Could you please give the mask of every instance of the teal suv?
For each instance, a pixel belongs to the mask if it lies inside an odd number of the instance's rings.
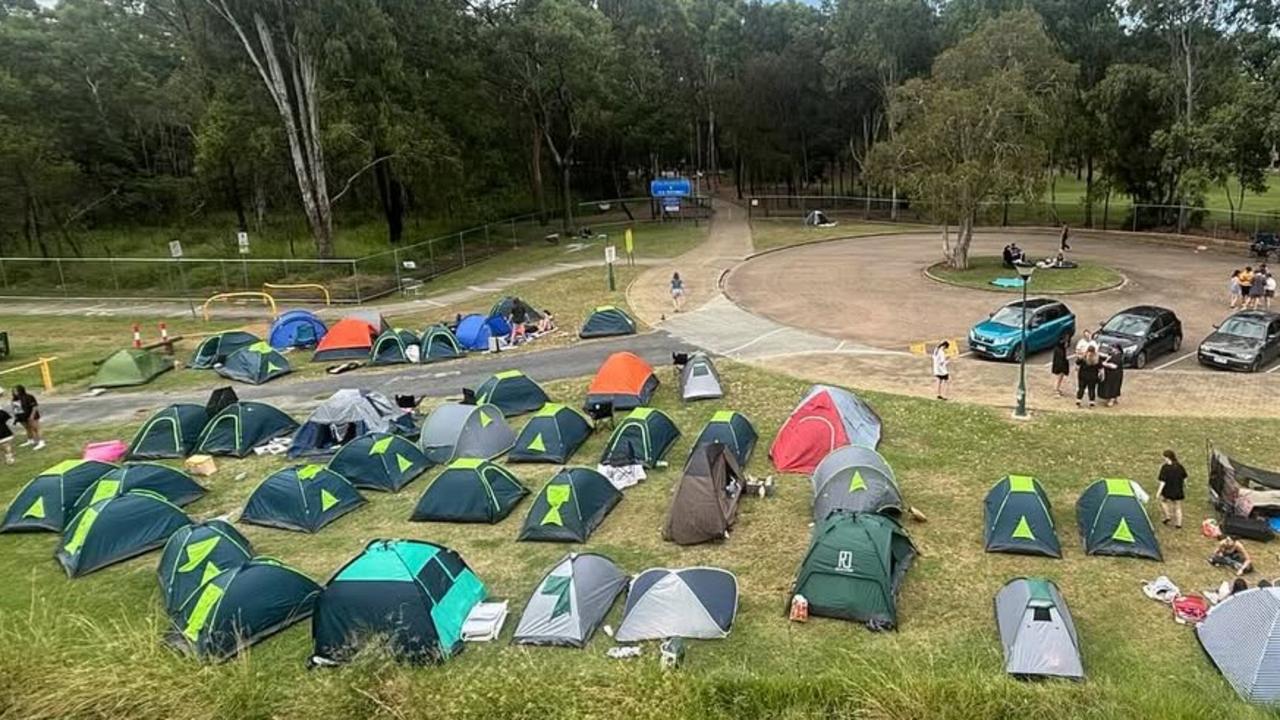
[[[1020,361],[1025,351],[1035,352],[1050,348],[1064,336],[1069,339],[1074,335],[1076,327],[1076,316],[1060,301],[1044,298],[1026,300],[1026,348],[1022,342],[1022,325],[1024,313],[1022,300],[1004,305],[970,330],[968,338],[969,349],[976,355],[993,359]]]

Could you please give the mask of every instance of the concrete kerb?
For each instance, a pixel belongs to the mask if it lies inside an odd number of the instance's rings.
[[[1119,280],[1102,287],[1076,290],[1054,291],[1042,291],[1033,293],[1038,296],[1074,296],[1099,294],[1120,289],[1128,285],[1129,279],[1125,274],[1113,268],[1107,268],[1119,276]],[[1018,295],[1017,290],[1004,290],[997,288],[980,287],[957,282],[940,276],[931,271],[941,263],[936,263],[923,269],[922,274],[929,280],[954,287],[991,293],[1005,296]]]

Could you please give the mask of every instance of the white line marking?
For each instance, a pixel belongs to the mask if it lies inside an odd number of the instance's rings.
[[[473,292],[483,293],[496,292],[502,288],[489,288],[478,286],[468,286],[467,289]]]
[[[1164,369],[1182,361],[1194,355],[1194,352],[1189,352],[1173,360],[1153,368],[1153,371],[1158,371]]]
[[[521,279],[507,276],[500,276],[496,279],[509,283],[521,282]]]
[[[838,352],[842,351],[846,344],[846,341],[842,340],[841,340],[837,346],[834,351]]]
[[[956,356],[958,360],[959,359],[964,358],[974,355],[973,351],[967,351],[965,352],[960,354]]]
[[[461,374],[461,371],[450,371],[446,372],[439,372],[435,373],[430,377],[435,378],[442,378],[446,377],[457,376]]]
[[[1277,371],[1280,370],[1280,363],[1277,363],[1275,366],[1265,371],[1266,375]]]
[[[446,307],[446,304],[429,298],[423,298],[421,301],[425,303],[434,307]]]
[[[726,355],[730,355],[751,346],[760,341],[789,329],[788,327],[780,327],[757,337],[739,346],[729,350],[724,353]]]
[[[558,262],[554,264],[559,267],[567,268],[572,269],[579,269],[580,266],[576,264]]]

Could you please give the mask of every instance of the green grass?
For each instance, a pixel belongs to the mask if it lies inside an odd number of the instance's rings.
[[[1064,294],[1094,291],[1112,287],[1123,281],[1123,276],[1111,268],[1096,263],[1081,261],[1078,268],[1049,270],[1037,269],[1028,285],[1029,291],[1036,294]],[[928,267],[929,274],[939,281],[970,288],[1006,293],[1021,293],[1021,288],[1003,288],[992,285],[991,281],[997,278],[1017,278],[1016,272],[1004,267],[1001,258],[986,256],[970,257],[970,268],[962,271],[952,270],[943,262]]]
[[[929,229],[929,226],[903,223],[840,221],[836,227],[827,228],[803,226],[802,219],[798,218],[756,218],[752,220],[752,236],[756,252],[813,242],[888,233],[906,233]]]
[[[443,667],[409,669],[368,657],[348,668],[308,672],[303,667],[310,648],[307,622],[267,640],[236,661],[206,667],[160,647],[164,623],[154,576],[155,552],[71,582],[52,559],[56,539],[47,533],[0,537],[0,717],[299,718],[331,717],[422,718],[999,718],[1261,718],[1269,715],[1242,704],[1202,654],[1189,628],[1171,622],[1168,609],[1141,596],[1140,581],[1165,573],[1187,591],[1216,585],[1227,575],[1205,563],[1212,546],[1194,527],[1209,510],[1201,486],[1206,426],[1181,419],[1045,413],[1029,424],[1014,424],[996,409],[866,393],[886,424],[882,451],[894,467],[907,500],[928,515],[929,522],[907,525],[923,554],[905,582],[899,603],[901,631],[876,635],[849,623],[822,619],[788,624],[783,611],[788,587],[808,543],[810,491],[806,477],[782,476],[775,498],[745,499],[733,538],[722,544],[679,547],[661,541],[659,531],[681,463],[702,423],[719,407],[739,408],[754,420],[763,438],[748,471],[765,475],[767,445],[807,384],[726,361],[721,368],[729,395],[723,403],[681,404],[665,368],[655,404],[669,411],[685,434],[669,455],[672,465],[631,490],[588,543],[579,547],[514,541],[529,501],[498,525],[411,524],[405,520],[429,477],[395,495],[369,494],[372,503],[311,536],[243,525],[258,552],[281,557],[321,581],[374,537],[428,538],[456,548],[488,584],[492,597],[510,599],[514,608],[503,642],[474,646]],[[606,553],[631,573],[650,566],[716,565],[738,574],[742,598],[732,635],[724,641],[692,643],[682,670],[661,672],[653,643],[634,661],[610,661],[603,633],[584,650],[517,648],[506,643],[525,599],[543,572],[570,548]],[[1129,476],[1151,488],[1162,448],[1179,449],[1193,474],[1186,530],[1157,527],[1167,561],[1083,557],[1075,527],[1074,500],[1097,477]],[[990,600],[1006,579],[1027,574],[1051,576],[1063,590],[1080,632],[1088,681],[1023,683],[1004,677]],[[1009,472],[1034,473],[1048,490],[1066,557],[1059,560],[982,553],[982,499],[991,483]],[[0,502],[7,502],[31,474],[76,453],[83,442],[127,435],[131,428],[73,428],[51,425],[48,451],[20,451],[20,464],[0,474]],[[222,460],[208,496],[188,508],[195,517],[237,512],[257,482],[283,459]],[[1215,420],[1211,440],[1255,464],[1278,466],[1275,420]],[[583,399],[584,379],[547,384],[553,398],[571,403]],[[517,466],[514,471],[530,488],[539,488],[555,468]],[[1262,576],[1274,576],[1280,563],[1259,545],[1255,553]],[[591,465],[605,441],[598,433],[573,460]],[[606,621],[617,628],[620,603]]]

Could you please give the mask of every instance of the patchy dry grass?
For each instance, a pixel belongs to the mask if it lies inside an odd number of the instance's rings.
[[[754,218],[751,224],[755,252],[813,242],[881,234],[910,233],[928,229],[928,226],[903,223],[853,221],[842,221],[834,227],[826,228],[805,226],[799,216],[785,218]]]
[[[1075,293],[1096,291],[1116,286],[1124,280],[1123,276],[1115,270],[1097,263],[1080,261],[1077,268],[1048,270],[1040,269],[1035,272],[1028,286],[1030,292],[1038,294]],[[953,270],[944,263],[938,263],[928,267],[928,272],[940,281],[964,287],[1007,294],[1021,294],[1021,287],[1012,288],[1000,287],[990,284],[997,278],[1017,278],[1016,271],[1004,267],[1001,257],[980,256],[970,258],[970,267],[962,271]]]

